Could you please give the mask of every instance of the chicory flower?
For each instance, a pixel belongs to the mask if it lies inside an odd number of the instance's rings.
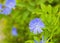
[[[11,13],[12,9],[11,9],[7,7],[3,8],[3,9],[1,13],[2,14],[3,14],[7,15]]]
[[[4,5],[0,4],[0,14],[4,14],[7,15],[11,13],[12,9],[8,7],[6,7],[2,8],[2,6]]]
[[[41,19],[37,18],[36,18],[32,20],[31,20],[29,24],[30,31],[34,33],[35,34],[40,33],[44,30],[41,29],[44,28],[44,24]]]
[[[0,14],[4,14],[7,15],[11,13],[13,7],[14,9],[16,5],[16,0],[6,0],[6,3],[4,4],[5,8],[2,8],[2,4],[0,4]]]
[[[15,8],[16,2],[16,0],[6,0],[5,6],[11,8]]]

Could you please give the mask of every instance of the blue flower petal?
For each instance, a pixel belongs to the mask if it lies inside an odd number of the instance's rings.
[[[11,8],[15,8],[16,2],[16,0],[6,0],[5,6]]]
[[[2,4],[0,4],[0,10],[2,10]]]
[[[3,9],[1,13],[7,15],[9,15],[10,14],[12,9],[11,9],[7,7]]]
[[[42,28],[44,27],[44,23],[40,20],[42,19],[36,18],[30,22],[29,26],[32,26],[30,27],[37,25],[37,24],[40,25],[41,29]]]
[[[33,32],[35,34],[37,34],[38,30],[37,32],[37,29],[34,29]]]
[[[2,4],[0,4],[0,13],[1,15],[2,5]]]
[[[12,30],[12,34],[13,36],[17,36],[17,32],[16,28],[13,28]]]
[[[40,33],[44,31],[41,29],[37,29],[38,33]]]

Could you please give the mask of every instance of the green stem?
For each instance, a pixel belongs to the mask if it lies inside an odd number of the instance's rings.
[[[48,41],[51,40],[53,36],[54,32],[57,28],[55,28],[52,32],[50,37],[46,42],[46,43],[50,42]]]

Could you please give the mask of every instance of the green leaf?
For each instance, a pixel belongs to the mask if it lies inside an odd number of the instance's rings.
[[[55,0],[48,0],[49,3],[51,3]]]
[[[50,5],[48,5],[46,11],[47,9],[48,14],[51,14],[52,12],[52,6]]]
[[[34,6],[35,6],[35,1],[31,0],[29,0],[29,5]]]
[[[34,41],[32,40],[29,40],[25,41],[25,43],[34,43]]]
[[[30,6],[26,6],[26,9],[31,12],[33,12],[34,8],[34,6],[28,5]]]
[[[38,5],[45,2],[47,0],[36,0],[36,2]]]
[[[56,14],[58,11],[58,6],[54,6],[56,7],[53,7],[53,14]]]
[[[51,43],[55,43],[53,42],[48,42]]]
[[[44,34],[44,40],[48,40],[46,39],[50,36],[50,32],[48,31],[46,30],[48,29],[44,29],[43,36]]]
[[[24,2],[20,2],[16,4],[18,5],[16,6],[21,7],[25,7],[25,3]]]
[[[40,39],[36,36],[34,36],[34,40],[38,41],[39,43]]]
[[[39,5],[41,5],[41,9],[43,13],[44,13],[48,12],[46,10],[46,5],[42,3]]]
[[[22,20],[26,20],[29,14],[29,11],[26,11],[23,13]]]
[[[37,8],[33,11],[35,14],[42,14],[41,9]]]

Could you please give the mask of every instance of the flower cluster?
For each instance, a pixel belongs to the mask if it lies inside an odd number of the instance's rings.
[[[33,32],[34,34],[41,33],[43,30],[40,28],[44,28],[44,23],[40,20],[42,19],[36,18],[35,19],[30,21],[29,27],[32,33]]]
[[[16,0],[6,0],[5,5],[4,3],[4,9],[2,4],[0,4],[0,14],[4,14],[7,15],[11,13],[12,8],[15,8],[16,2]]]

